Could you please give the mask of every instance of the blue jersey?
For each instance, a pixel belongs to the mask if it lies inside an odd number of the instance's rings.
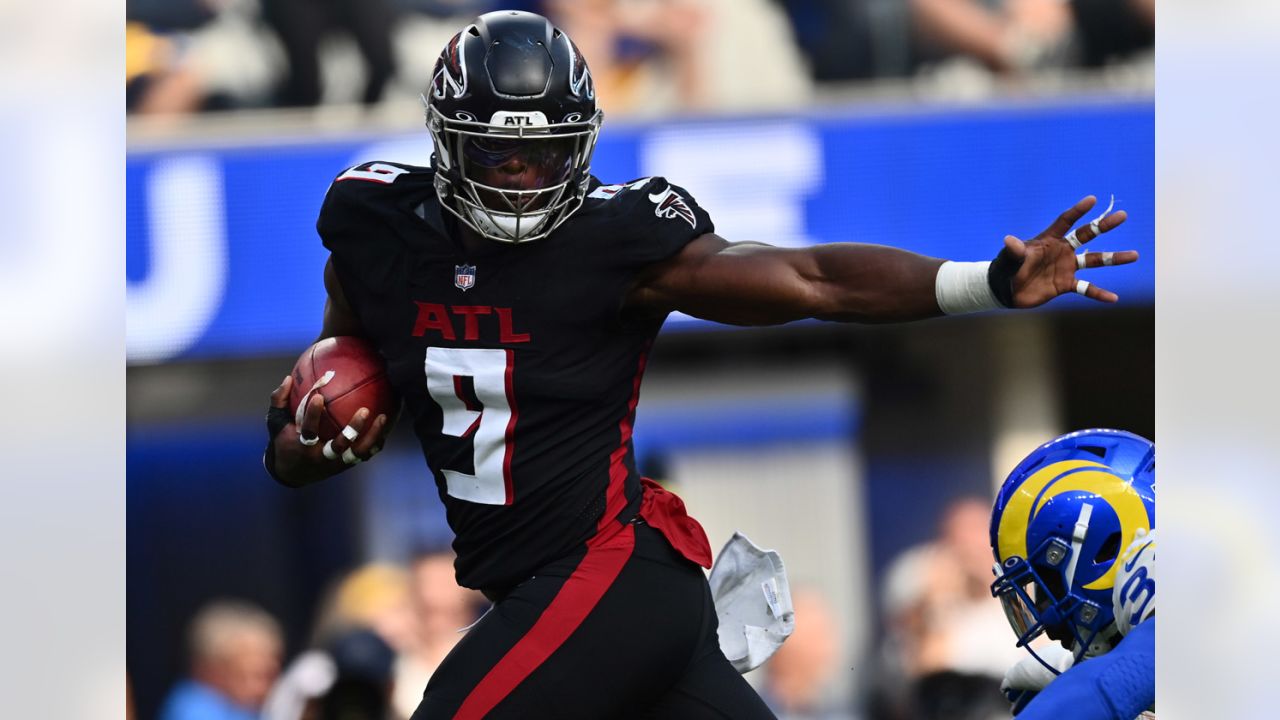
[[[1133,720],[1155,704],[1155,618],[1136,626],[1110,653],[1086,660],[1065,672],[1034,698],[1018,716],[1018,720],[1057,720],[1068,717],[1074,720]]]

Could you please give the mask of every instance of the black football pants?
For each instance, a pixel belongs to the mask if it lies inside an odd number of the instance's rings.
[[[583,551],[549,564],[497,603],[450,653],[429,681],[422,702],[410,720],[537,718],[600,720],[613,718],[681,720],[774,718],[771,711],[722,654],[717,639],[717,619],[707,581],[700,568],[677,553],[659,532],[638,520],[604,540],[593,540]]]

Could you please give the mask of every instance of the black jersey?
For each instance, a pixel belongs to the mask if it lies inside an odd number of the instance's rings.
[[[524,244],[486,243],[468,252],[435,195],[432,169],[372,162],[341,174],[328,191],[317,226],[352,310],[388,363],[390,378],[405,402],[405,419],[413,423],[454,531],[459,584],[499,592],[527,579],[540,566],[575,550],[609,522],[632,518],[642,497],[631,444],[631,428],[647,352],[664,318],[627,318],[620,313],[625,296],[641,269],[669,257],[714,226],[686,191],[657,177],[606,186],[593,178],[585,204],[548,238]]]

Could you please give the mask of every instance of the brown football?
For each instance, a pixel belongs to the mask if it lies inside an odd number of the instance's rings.
[[[399,408],[399,401],[388,379],[384,360],[368,341],[354,336],[341,336],[322,340],[303,351],[292,371],[293,383],[290,395],[290,410],[296,415],[299,403],[314,390],[325,399],[325,412],[321,419],[319,433],[322,440],[334,439],[361,407],[368,408],[370,422],[380,414],[386,414],[389,420],[394,420]]]

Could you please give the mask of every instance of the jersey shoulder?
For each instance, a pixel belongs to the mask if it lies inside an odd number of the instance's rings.
[[[349,215],[358,215],[363,222],[371,216],[393,214],[403,208],[408,200],[432,194],[434,177],[434,172],[431,168],[388,162],[377,161],[363,163],[344,170],[331,183],[320,212],[320,225],[334,226],[341,225]]]
[[[662,176],[651,176],[616,184],[606,184],[593,177],[581,211],[585,215],[600,215],[615,218],[624,218],[645,224],[658,224],[658,220],[678,220],[695,229],[703,221],[710,225],[710,219],[705,210],[701,208],[688,190],[673,184]]]
[[[642,265],[663,260],[673,255],[694,239],[704,234],[714,232],[714,225],[708,213],[699,205],[690,192],[660,176],[641,178],[624,183],[606,184],[593,177],[582,207],[572,220],[574,226],[589,234],[593,245],[607,244],[618,260],[629,265]]]
[[[367,162],[344,170],[332,182],[325,196],[316,225],[323,244],[329,251],[344,285],[357,280],[374,287],[386,283],[406,249],[406,239],[423,235],[410,230],[424,220],[437,201],[434,189],[434,171],[429,168],[389,162]]]

